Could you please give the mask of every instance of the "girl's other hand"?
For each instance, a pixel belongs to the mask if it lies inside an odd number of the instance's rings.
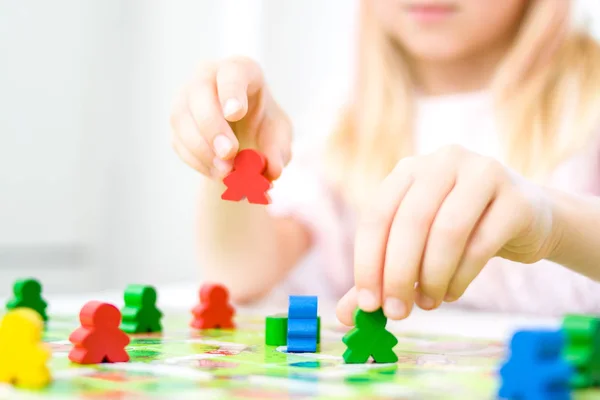
[[[532,263],[548,257],[554,245],[552,205],[542,190],[508,169],[496,160],[476,154],[457,146],[450,146],[430,155],[402,159],[383,182],[368,208],[362,215],[357,229],[355,245],[355,286],[339,302],[337,312],[340,321],[352,326],[352,313],[357,306],[366,311],[373,311],[382,306],[387,317],[395,320],[402,319],[409,315],[414,303],[424,309],[435,309],[444,301],[451,302],[460,298],[470,284],[490,259],[496,256],[521,263]]]
[[[177,100],[171,116],[172,138],[173,147],[183,161],[196,170],[206,176],[217,179],[221,178],[231,171],[234,158],[241,146],[256,148],[267,156],[267,178],[273,180],[279,177],[283,168],[291,159],[291,147],[292,131],[289,119],[273,99],[266,85],[260,65],[250,59],[238,57],[201,66],[190,83],[185,86]]]

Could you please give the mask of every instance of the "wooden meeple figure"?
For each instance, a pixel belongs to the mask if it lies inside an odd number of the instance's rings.
[[[372,312],[367,312],[357,309],[354,314],[355,327],[346,334],[341,341],[349,348],[344,352],[343,357],[346,363],[366,363],[371,356],[376,363],[394,363],[399,360],[393,349],[398,343],[397,338],[390,332],[386,330],[387,319],[384,314],[382,309]]]
[[[6,306],[7,310],[12,310],[18,308],[28,308],[36,311],[45,323],[48,319],[46,312],[47,305],[46,301],[42,298],[42,287],[38,280],[31,278],[24,278],[16,281],[13,288],[14,297],[7,302]]]
[[[122,331],[119,327],[121,320],[121,314],[118,308],[111,304],[98,301],[90,301],[83,306],[80,312],[80,318],[81,326],[74,331],[69,337],[70,342],[74,344],[68,356],[71,361],[80,364],[91,364],[125,362],[129,361],[129,356],[125,348],[130,342],[128,335]]]
[[[0,382],[12,384],[19,387],[38,389],[48,385],[52,379],[47,364],[51,356],[50,348],[42,342],[42,335],[44,323],[39,313],[29,308],[16,308],[7,312],[0,324]]]
[[[246,198],[250,204],[270,204],[271,200],[266,192],[272,187],[272,183],[263,175],[267,166],[265,156],[253,149],[244,149],[239,152],[234,159],[232,171],[224,178],[223,182],[227,188],[220,198],[225,200],[236,201],[240,201]]]
[[[201,287],[200,294],[200,304],[193,308],[192,313],[194,317],[190,324],[190,326],[196,329],[233,329],[235,326],[233,319],[235,312],[234,308],[229,304],[229,294],[227,290],[224,286],[217,284],[206,284]]]
[[[121,311],[122,315],[121,329],[125,332],[130,334],[145,333],[157,333],[162,331],[161,319],[163,315],[161,311],[157,308],[157,293],[154,287],[144,285],[128,285],[124,294],[124,299],[125,305]]]

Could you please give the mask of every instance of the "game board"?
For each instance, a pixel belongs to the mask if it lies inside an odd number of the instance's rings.
[[[66,355],[72,346],[67,337],[78,325],[77,318],[51,316],[44,339],[52,348],[53,355],[50,365],[54,380],[50,386],[40,391],[19,390],[7,385],[1,387],[0,398],[140,399],[145,398],[186,399],[306,399],[494,399],[498,384],[496,373],[505,351],[505,342],[454,337],[429,337],[421,335],[397,334],[399,342],[395,349],[399,357],[398,364],[377,364],[345,365],[341,356],[345,348],[341,340],[345,330],[323,321],[320,347],[317,354],[288,354],[281,348],[264,346],[264,316],[236,316],[238,328],[231,331],[194,331],[188,327],[190,315],[166,315],[164,319],[164,330],[163,334],[131,335],[132,341],[128,349],[131,359],[130,363],[83,366],[71,364]],[[579,392],[576,398],[600,398],[600,391]]]

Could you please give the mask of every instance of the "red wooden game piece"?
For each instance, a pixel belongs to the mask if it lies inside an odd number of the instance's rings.
[[[235,312],[234,308],[229,303],[229,294],[227,290],[224,286],[217,284],[204,284],[200,291],[200,304],[195,307],[192,311],[194,318],[190,324],[191,327],[198,329],[217,329],[215,328],[231,329],[235,328],[233,317]]]
[[[71,361],[81,364],[96,364],[104,362],[125,362],[129,361],[129,356],[125,349],[130,341],[129,336],[119,329],[121,318],[121,314],[117,307],[110,304],[97,301],[90,301],[84,305],[80,312],[80,321],[82,326],[78,328],[70,335],[69,339],[74,346],[68,356]]]
[[[225,200],[236,201],[240,201],[247,197],[248,203],[259,204],[270,204],[271,200],[266,192],[271,188],[272,184],[263,174],[266,169],[266,158],[260,153],[252,149],[244,149],[239,152],[234,159],[233,170],[224,178],[223,183],[227,186],[227,190],[222,194],[221,198]]]

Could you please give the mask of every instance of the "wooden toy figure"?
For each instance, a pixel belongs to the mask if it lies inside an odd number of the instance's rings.
[[[346,334],[342,340],[348,347],[343,356],[346,363],[366,363],[371,355],[376,363],[394,363],[398,361],[398,357],[393,350],[398,341],[394,335],[385,329],[387,321],[382,309],[370,313],[357,309],[354,314],[355,327]]]
[[[227,290],[224,286],[216,284],[204,284],[200,291],[200,303],[191,311],[194,316],[190,326],[196,329],[231,329],[235,327],[233,320],[235,312],[234,308],[229,303],[229,294]]]
[[[48,320],[46,312],[47,304],[41,296],[42,288],[41,284],[36,280],[32,278],[24,278],[16,281],[13,287],[14,297],[6,303],[6,308],[10,310],[23,307],[32,309],[39,313],[44,322]]]
[[[125,291],[124,298],[125,305],[122,311],[122,318],[121,329],[128,334],[162,332],[161,320],[163,313],[156,307],[157,297],[156,291],[152,286],[138,285],[128,285]]]
[[[130,341],[129,336],[118,328],[121,321],[121,315],[119,310],[113,305],[96,301],[90,301],[84,305],[80,312],[80,319],[82,326],[78,328],[70,335],[69,340],[75,345],[68,356],[71,361],[80,364],[97,364],[105,362],[111,363],[118,362],[125,362],[129,361],[129,356],[125,349]]]
[[[266,192],[271,188],[272,184],[263,174],[266,168],[266,158],[260,153],[251,149],[244,149],[239,152],[234,159],[233,170],[224,178],[223,183],[227,186],[227,190],[222,194],[221,198],[225,200],[236,201],[240,201],[247,197],[248,203],[259,204],[270,204],[270,199]]]
[[[574,372],[570,384],[574,388],[579,388],[596,387],[600,386],[600,318],[592,315],[586,315],[568,314],[563,318],[562,331],[564,332],[566,341],[562,357],[568,361],[574,368]]]
[[[38,312],[28,308],[16,308],[5,314],[0,325],[0,382],[8,383],[17,386],[32,389],[37,389],[47,386],[51,380],[50,372],[46,365],[51,355],[50,347],[42,343],[43,321]]]

